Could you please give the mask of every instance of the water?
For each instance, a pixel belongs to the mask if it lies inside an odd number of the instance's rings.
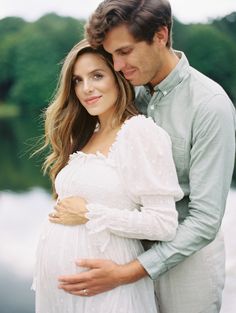
[[[40,189],[34,189],[27,193],[18,194],[11,192],[0,192],[0,305],[1,313],[34,313],[34,294],[30,289],[33,272],[33,268],[35,251],[40,231],[41,225],[48,214],[53,208],[54,202],[46,192]],[[225,235],[226,255],[226,283],[223,295],[223,303],[221,313],[236,313],[236,251],[235,243],[236,231],[236,190],[231,190],[228,199],[226,212],[222,226]]]

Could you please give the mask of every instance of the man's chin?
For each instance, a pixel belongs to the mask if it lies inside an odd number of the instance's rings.
[[[131,80],[128,80],[131,84],[132,85],[135,87],[138,86],[136,87],[141,86],[148,84],[146,82],[135,80],[129,79]]]

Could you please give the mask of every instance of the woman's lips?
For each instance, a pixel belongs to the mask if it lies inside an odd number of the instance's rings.
[[[90,105],[88,104],[93,104],[97,102],[102,96],[92,96],[94,97],[90,97],[84,100],[86,104],[87,104]]]

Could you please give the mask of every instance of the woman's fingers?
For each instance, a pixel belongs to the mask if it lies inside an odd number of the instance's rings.
[[[59,217],[57,213],[51,212],[53,213],[49,213],[49,217],[52,218],[58,218]]]

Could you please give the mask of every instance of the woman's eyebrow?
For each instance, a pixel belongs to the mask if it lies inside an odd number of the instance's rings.
[[[105,72],[105,70],[101,68],[97,68],[93,70],[88,73],[88,74],[92,74],[99,71],[102,72],[100,71]],[[80,75],[79,75],[75,73],[74,72],[73,77],[80,77]]]

